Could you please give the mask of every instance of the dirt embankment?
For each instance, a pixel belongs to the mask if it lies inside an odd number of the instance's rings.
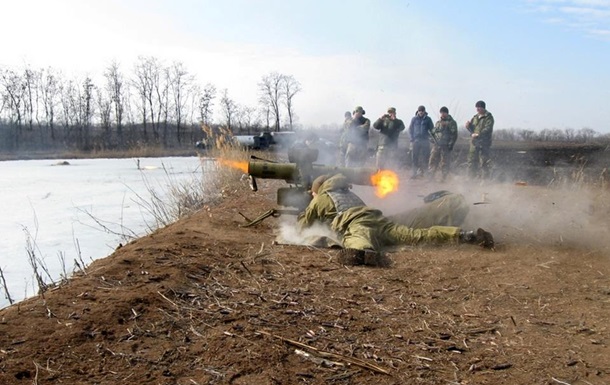
[[[610,384],[610,252],[596,231],[608,235],[608,217],[598,215],[608,209],[607,201],[591,197],[572,208],[576,194],[507,184],[474,187],[457,181],[448,188],[462,191],[472,203],[485,196],[489,204],[473,206],[468,225],[484,226],[494,233],[499,244],[495,253],[468,245],[407,247],[389,254],[394,262],[391,268],[347,267],[338,264],[333,250],[272,244],[281,219],[272,218],[253,228],[237,227],[245,221],[239,213],[252,218],[274,204],[274,183],[260,183],[261,190],[256,196],[244,189],[224,202],[118,249],[112,256],[92,263],[85,273],[59,288],[0,311],[0,384],[359,384]],[[412,203],[421,192],[439,188],[424,180],[404,187],[403,195]],[[547,218],[558,222],[536,227]],[[593,211],[581,213],[591,203]]]

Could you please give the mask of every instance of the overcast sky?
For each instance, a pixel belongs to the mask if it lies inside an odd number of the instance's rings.
[[[202,84],[212,83],[220,90],[227,88],[231,97],[242,105],[255,106],[257,102],[257,84],[263,75],[276,71],[294,76],[304,89],[294,100],[299,122],[306,127],[341,122],[345,111],[362,104],[371,119],[375,119],[390,106],[397,107],[399,117],[410,119],[419,104],[424,104],[435,120],[441,106],[445,105],[460,124],[475,113],[474,103],[481,98],[496,118],[496,128],[591,128],[601,133],[610,133],[610,0],[516,0],[512,1],[370,0],[336,1],[330,0],[22,0],[1,0],[3,15],[0,25],[1,46],[0,65],[8,67],[29,65],[35,68],[52,67],[69,73],[99,75],[115,59],[125,73],[132,73],[133,64],[139,55],[154,56],[170,64],[175,61],[184,63]]]

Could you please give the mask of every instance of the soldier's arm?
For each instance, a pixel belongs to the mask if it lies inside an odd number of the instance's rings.
[[[404,122],[401,120],[400,119],[397,127],[397,130],[400,132],[404,131],[406,127],[405,126]]]
[[[483,135],[491,135],[492,131],[493,131],[494,119],[492,115],[488,113],[488,116],[484,119],[482,129],[481,127],[480,134]]]
[[[297,229],[299,232],[305,229],[310,227],[319,219],[317,211],[317,200],[318,199],[314,198],[303,212],[300,213],[297,219]]]
[[[370,128],[370,121],[369,119],[365,119],[365,122],[358,127],[363,131],[368,131]]]
[[[449,144],[449,148],[452,149],[455,144],[457,140],[458,135],[458,131],[457,122],[453,119],[449,124],[449,129],[450,137]]]

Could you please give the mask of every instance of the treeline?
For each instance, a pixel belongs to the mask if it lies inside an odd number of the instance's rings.
[[[582,143],[587,143],[595,141],[600,141],[607,142],[610,138],[610,134],[601,134],[590,128],[572,129],[574,128],[558,129],[543,129],[539,131],[524,129],[511,128],[509,129],[502,129],[494,130],[493,136],[495,140],[536,142],[559,142]]]
[[[234,100],[226,88],[219,92],[213,83],[202,84],[180,61],[167,65],[153,57],[139,57],[131,72],[125,72],[115,61],[109,64],[96,84],[90,75],[80,79],[68,76],[53,68],[35,69],[26,66],[20,69],[0,68],[0,150],[9,151],[77,149],[83,151],[129,149],[138,147],[155,146],[167,148],[189,146],[204,137],[203,127],[215,128],[222,126],[236,134],[259,132],[265,130],[293,129],[295,119],[294,98],[301,90],[300,84],[293,76],[272,72],[262,77],[258,84],[259,96],[258,104],[254,106],[243,105]]]

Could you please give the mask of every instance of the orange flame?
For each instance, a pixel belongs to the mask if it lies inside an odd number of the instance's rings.
[[[236,161],[225,159],[220,158],[216,160],[222,165],[226,166],[240,170],[245,173],[248,173],[249,166],[248,162],[244,161]]]
[[[390,193],[398,190],[399,183],[399,179],[396,173],[390,170],[381,170],[371,176],[371,181],[372,185],[376,187],[375,193],[378,197],[383,198]]]

